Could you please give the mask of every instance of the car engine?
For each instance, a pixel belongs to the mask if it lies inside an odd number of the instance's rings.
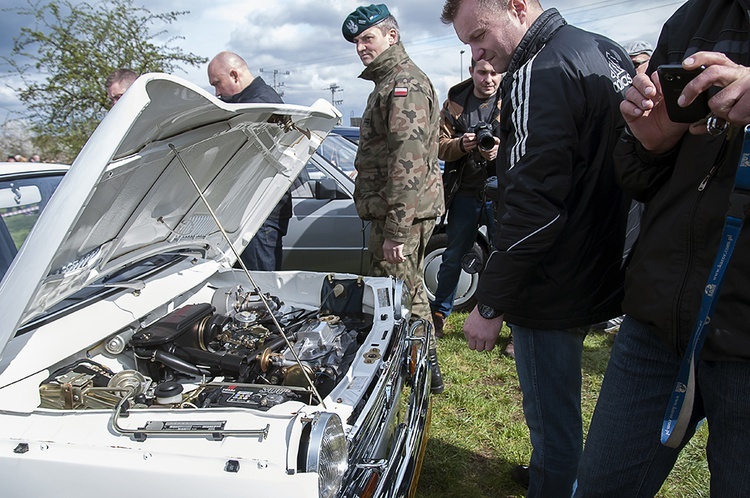
[[[181,307],[143,328],[112,336],[104,342],[104,356],[133,367],[115,371],[91,354],[57,369],[40,385],[41,407],[56,409],[96,409],[113,408],[125,397],[130,399],[132,407],[149,407],[190,408],[232,406],[265,410],[291,399],[316,404],[315,390],[322,397],[326,396],[344,376],[369,330],[373,319],[360,312],[346,311],[358,308],[349,302],[341,314],[333,314],[327,305],[323,310],[298,308],[284,304],[278,297],[245,290],[240,286],[216,289],[211,303],[190,304]],[[355,280],[351,285],[357,297]]]

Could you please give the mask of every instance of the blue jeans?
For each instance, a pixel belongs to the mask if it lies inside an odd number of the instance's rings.
[[[281,270],[282,256],[282,234],[280,230],[271,224],[265,222],[259,229],[248,245],[241,254],[241,258],[246,267],[250,270],[272,271],[277,270]]]
[[[672,468],[680,450],[693,435],[697,424],[706,416],[710,430],[706,452],[711,475],[710,496],[750,496],[750,390],[750,362],[732,361],[700,361],[696,368],[696,387],[694,408],[688,431],[679,448],[669,448],[659,443],[662,423],[682,358],[666,348],[658,337],[643,324],[627,316],[617,334],[589,431],[581,464],[575,497],[650,497],[656,494]],[[691,490],[684,489],[684,496],[692,496]]]
[[[568,497],[572,494],[583,446],[581,407],[581,360],[586,329],[580,328],[565,330],[544,330],[532,329],[511,324],[515,353],[516,366],[523,397],[523,411],[530,431],[532,454],[529,467],[530,481],[527,497]]]
[[[438,283],[434,299],[431,303],[432,312],[441,312],[445,317],[449,316],[453,308],[457,285],[462,271],[461,260],[471,249],[475,241],[478,227],[484,224],[488,226],[489,239],[492,240],[494,229],[494,220],[492,214],[492,207],[490,202],[485,203],[477,196],[470,197],[456,196],[450,204],[448,219],[446,228],[447,246],[442,255],[442,260],[438,274]]]

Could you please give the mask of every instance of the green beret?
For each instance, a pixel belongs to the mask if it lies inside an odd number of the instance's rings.
[[[345,19],[342,28],[342,32],[345,39],[350,42],[354,43],[354,38],[367,29],[380,23],[390,16],[390,12],[385,4],[372,4],[368,6],[360,6]]]

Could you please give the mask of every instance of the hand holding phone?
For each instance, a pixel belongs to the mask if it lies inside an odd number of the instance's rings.
[[[680,107],[677,102],[678,99],[686,85],[702,72],[706,68],[703,66],[693,70],[686,70],[679,64],[666,64],[658,66],[657,70],[668,115],[671,121],[678,123],[693,123],[705,118],[710,113],[710,109],[708,105],[708,94],[704,92],[697,96],[691,104],[685,107]]]

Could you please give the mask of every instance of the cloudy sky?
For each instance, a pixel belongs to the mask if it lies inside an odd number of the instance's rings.
[[[155,0],[148,2],[136,0],[136,4],[145,6],[153,13],[177,10],[190,10],[169,27],[169,36],[184,37],[178,42],[184,51],[210,58],[223,49],[239,53],[247,61],[254,75],[263,77],[268,84],[283,84],[284,100],[289,103],[308,105],[317,99],[335,100],[343,115],[343,124],[348,125],[350,116],[360,116],[373,84],[358,78],[363,68],[352,45],[341,36],[342,20],[359,5],[366,5],[371,2],[351,0],[219,0],[205,1]],[[469,75],[466,68],[470,61],[470,50],[457,39],[452,27],[442,24],[439,18],[443,3],[439,0],[392,0],[387,4],[400,23],[403,43],[411,57],[430,77],[441,99],[445,98],[448,88]],[[557,7],[569,23],[587,30],[601,33],[621,43],[641,39],[655,44],[661,25],[685,1],[665,0],[570,0],[552,1],[542,0],[543,8]],[[32,19],[7,12],[0,12],[0,56],[9,56],[20,27]],[[9,87],[8,66],[0,61],[0,124],[24,109]],[[210,91],[205,65],[178,75]],[[27,5],[26,0],[1,0],[0,10]]]

